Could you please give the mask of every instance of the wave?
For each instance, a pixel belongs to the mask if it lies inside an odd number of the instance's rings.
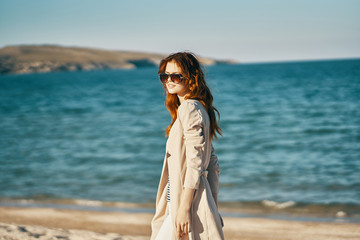
[[[262,203],[263,204],[266,206],[273,207],[279,209],[283,209],[294,206],[295,205],[297,204],[293,201],[282,202],[281,204],[281,202],[277,202],[269,200],[263,200]]]

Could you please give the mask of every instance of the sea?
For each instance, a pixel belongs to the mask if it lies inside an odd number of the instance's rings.
[[[220,179],[219,204],[230,215],[238,210],[241,216],[252,216],[258,214],[269,216],[293,216],[297,218],[322,217],[317,220],[360,222],[360,58],[335,60],[259,63],[204,66],[207,81],[214,97],[214,105],[220,112],[219,124],[224,134],[212,142],[221,168]],[[107,207],[114,209],[122,204],[132,203],[154,211],[154,205],[164,157],[166,140],[165,131],[171,119],[164,103],[165,97],[163,87],[158,78],[156,66],[136,69],[109,70],[0,75],[0,205],[33,206],[65,206],[78,208],[89,206],[103,210]]]

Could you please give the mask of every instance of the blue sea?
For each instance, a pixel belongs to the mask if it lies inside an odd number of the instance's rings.
[[[220,124],[224,135],[213,143],[221,166],[219,201],[221,206],[260,209],[294,209],[298,212],[310,210],[334,214],[338,211],[343,211],[350,217],[360,217],[360,59],[313,61],[222,65],[209,66],[205,68],[208,83],[214,96],[214,104],[221,113]],[[23,201],[71,202],[77,200],[99,203],[129,202],[149,205],[154,204],[163,161],[166,140],[164,131],[170,122],[170,116],[164,105],[165,98],[162,85],[157,76],[157,68],[150,67],[130,70],[110,70],[79,72],[65,72],[0,76],[0,202]]]

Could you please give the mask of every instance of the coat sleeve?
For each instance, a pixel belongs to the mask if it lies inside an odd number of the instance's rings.
[[[184,187],[194,189],[198,189],[200,181],[200,177],[202,173],[203,159],[205,157],[204,153],[205,141],[203,132],[204,124],[202,114],[198,106],[194,103],[185,101],[185,102],[181,104],[178,110],[178,117],[183,127],[186,152],[186,170],[184,183]]]
[[[216,200],[218,200],[219,182],[220,167],[219,165],[217,156],[215,155],[215,151],[213,146],[211,143],[211,153],[209,165],[207,171],[208,169],[208,180],[212,194],[216,204],[217,206],[218,201]]]

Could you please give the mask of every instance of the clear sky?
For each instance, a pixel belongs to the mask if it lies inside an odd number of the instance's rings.
[[[230,0],[217,1],[185,0],[181,1],[161,0],[61,0],[57,1],[45,0],[0,0],[0,47],[21,44],[57,44],[67,46],[93,47],[105,49],[124,50],[133,50],[168,54],[176,51],[189,50],[199,55],[224,59],[233,59],[245,62],[255,62],[339,58],[360,58],[360,0],[354,0]]]

